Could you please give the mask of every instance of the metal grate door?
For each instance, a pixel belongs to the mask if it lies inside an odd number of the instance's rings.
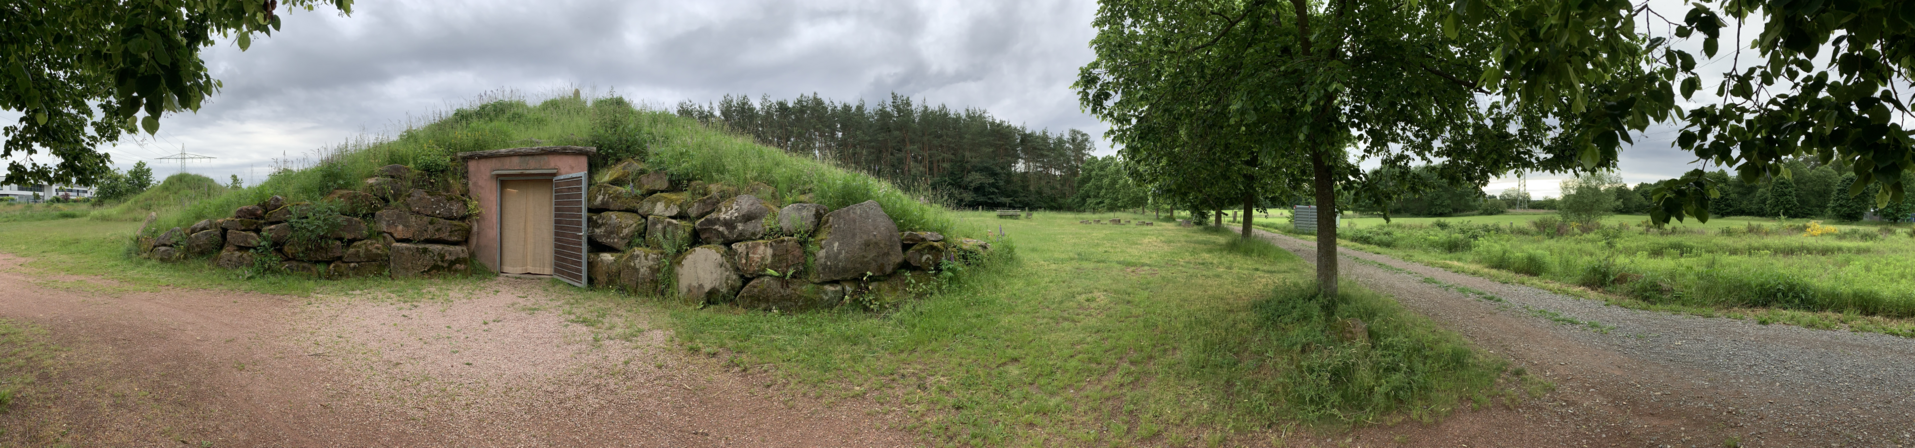
[[[581,172],[553,178],[553,215],[554,219],[553,276],[575,286],[587,286],[587,239],[586,235],[585,178],[587,173]]]

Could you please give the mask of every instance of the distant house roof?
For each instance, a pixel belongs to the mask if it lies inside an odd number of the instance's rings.
[[[549,155],[591,155],[596,153],[596,149],[592,147],[570,146],[543,146],[539,147],[524,147],[482,151],[464,152],[458,154],[458,159],[465,160],[505,157]]]

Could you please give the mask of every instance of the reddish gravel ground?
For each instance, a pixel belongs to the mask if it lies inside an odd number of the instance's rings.
[[[912,446],[918,442],[875,405],[850,400],[827,404],[787,392],[763,378],[726,371],[714,361],[673,350],[668,331],[648,330],[624,340],[595,340],[588,329],[570,323],[539,281],[503,278],[463,290],[427,292],[425,300],[404,301],[356,296],[301,299],[244,293],[167,289],[157,292],[115,292],[110,281],[92,278],[58,278],[20,266],[24,259],[0,253],[0,317],[45,329],[47,342],[62,347],[50,374],[0,418],[0,446],[631,446]]]

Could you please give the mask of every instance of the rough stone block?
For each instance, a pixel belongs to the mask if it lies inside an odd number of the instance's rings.
[[[240,230],[226,230],[226,243],[231,246],[246,248],[251,248],[260,246],[265,241],[255,232]]]
[[[451,220],[465,219],[469,211],[466,203],[463,198],[447,195],[429,193],[421,189],[414,189],[408,195],[405,201],[406,207],[415,213],[432,217]]]
[[[468,269],[469,252],[464,246],[424,244],[395,243],[392,247],[390,258],[390,269],[393,277],[413,277],[430,276],[448,273],[462,273]]]
[[[647,226],[646,218],[635,213],[612,211],[588,215],[588,234],[592,242],[620,250],[624,250],[633,247],[633,242],[642,238]]]
[[[810,274],[814,283],[863,278],[868,275],[879,276],[891,274],[904,260],[897,227],[876,201],[867,201],[827,213],[813,241],[817,241],[815,269]]]
[[[679,257],[674,264],[677,286],[677,294],[680,299],[690,304],[730,302],[744,284],[726,253],[727,248],[720,246],[700,246]]]
[[[810,234],[817,229],[828,209],[823,205],[811,203],[795,203],[783,207],[778,214],[778,221],[781,234],[792,236],[804,236]]]
[[[775,220],[776,209],[752,195],[740,195],[721,204],[716,211],[697,221],[695,228],[701,241],[707,244],[728,244],[734,242],[761,238],[766,232],[765,222],[769,219]]]
[[[786,237],[770,240],[741,242],[732,244],[734,262],[745,277],[755,277],[771,275],[768,271],[775,271],[777,276],[788,276],[802,268],[805,262],[804,247],[797,238]]]

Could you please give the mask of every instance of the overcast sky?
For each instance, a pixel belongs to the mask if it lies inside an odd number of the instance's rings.
[[[1089,61],[1095,0],[849,1],[698,1],[557,0],[536,2],[482,0],[458,2],[360,1],[349,18],[327,9],[284,13],[284,30],[242,52],[229,41],[203,53],[210,69],[226,87],[197,112],[166,116],[158,135],[108,150],[122,170],[143,159],[163,178],[179,168],[154,159],[181,150],[218,157],[185,168],[223,181],[237,173],[250,185],[261,180],[275,159],[308,157],[314,149],[362,136],[394,134],[414,118],[464,105],[488,92],[515,91],[536,99],[580,87],[589,93],[613,91],[637,102],[667,107],[685,99],[707,103],[730,93],[787,98],[812,92],[837,101],[878,100],[895,91],[932,104],[982,108],[1008,122],[1053,130],[1079,129],[1101,137],[1108,127],[1081,111],[1070,85],[1080,67]],[[1689,154],[1668,147],[1675,129],[1664,125],[1642,136],[1622,154],[1621,173],[1630,184],[1673,177],[1692,168]],[[1556,176],[1532,176],[1529,184],[1536,197],[1556,195]],[[1496,181],[1485,188],[1493,194],[1514,183]],[[1100,138],[1098,154],[1114,151]]]

